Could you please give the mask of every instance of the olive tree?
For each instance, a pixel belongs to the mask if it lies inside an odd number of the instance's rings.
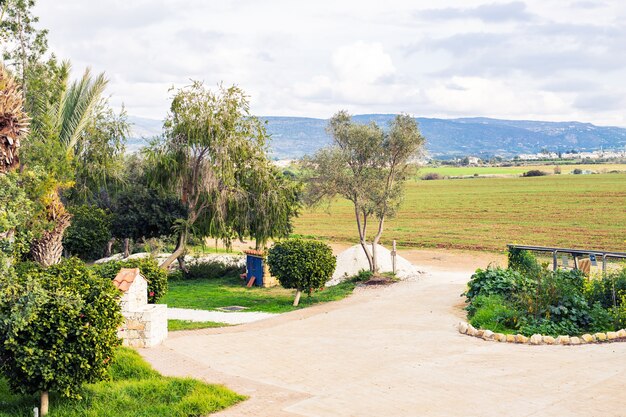
[[[385,131],[374,123],[366,124],[354,123],[347,112],[341,111],[332,116],[327,128],[334,142],[328,147],[322,149],[312,157],[304,160],[308,203],[313,204],[339,196],[349,200],[353,205],[360,244],[369,262],[371,272],[377,272],[378,268],[376,253],[376,249],[383,233],[385,220],[395,215],[403,197],[405,181],[416,166],[418,158],[422,152],[425,140],[421,134],[415,119],[407,115],[397,115]],[[369,241],[368,226],[371,220],[375,220],[373,237]]]

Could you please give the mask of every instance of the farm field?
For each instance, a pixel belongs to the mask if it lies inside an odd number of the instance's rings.
[[[555,164],[542,165],[532,165],[504,167],[493,166],[483,167],[457,167],[453,166],[425,167],[419,170],[418,178],[428,173],[437,173],[443,176],[472,176],[476,174],[483,176],[486,175],[520,175],[530,170],[542,170],[552,175]],[[621,171],[626,172],[626,164],[574,164],[572,165],[557,165],[561,168],[562,174],[569,174],[576,169],[587,170],[602,173],[607,173],[611,171]]]
[[[401,247],[430,247],[498,251],[503,251],[508,243],[587,248],[626,251],[626,174],[601,174],[597,175],[556,175],[526,178],[489,178],[427,181],[412,181],[407,184],[406,196],[397,218],[387,221],[382,244],[389,244],[394,238]],[[338,242],[357,243],[353,208],[348,201],[338,200],[330,205],[311,210],[306,210],[295,221],[295,234],[323,238]]]

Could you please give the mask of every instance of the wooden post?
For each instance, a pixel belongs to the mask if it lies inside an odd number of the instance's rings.
[[[48,414],[49,402],[48,391],[42,391],[41,394],[41,408],[40,412],[41,411],[40,415],[43,417],[47,415]]]
[[[392,245],[392,250],[391,254],[392,258],[392,271],[395,276],[396,272],[396,242],[394,239]]]

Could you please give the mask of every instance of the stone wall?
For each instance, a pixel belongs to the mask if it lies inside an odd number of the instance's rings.
[[[130,311],[139,310],[148,304],[148,298],[147,294],[148,290],[147,285],[147,280],[143,279],[135,279],[127,291],[123,293],[120,303],[122,312],[126,311]]]
[[[168,334],[167,325],[167,306],[159,304],[147,304],[134,311],[121,311],[125,319],[124,323],[118,331],[118,336],[123,339],[123,345],[126,346],[142,348],[156,346],[166,339]]]

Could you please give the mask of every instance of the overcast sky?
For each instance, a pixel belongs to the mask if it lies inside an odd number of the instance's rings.
[[[105,71],[110,81],[108,92],[114,105],[126,104],[129,114],[161,119],[166,114],[171,93],[169,87],[187,85],[190,79],[202,80],[208,85],[237,84],[250,95],[253,112],[258,115],[293,115],[327,118],[341,108],[355,114],[407,112],[416,116],[448,117],[471,116],[549,120],[576,120],[605,125],[626,126],[626,2],[622,0],[540,0],[510,1],[450,0],[428,1],[319,0],[311,1],[279,0],[202,1],[198,0],[39,0],[35,13],[40,16],[41,26],[49,29],[50,48],[60,57],[72,60],[76,76],[88,66],[97,71]]]

